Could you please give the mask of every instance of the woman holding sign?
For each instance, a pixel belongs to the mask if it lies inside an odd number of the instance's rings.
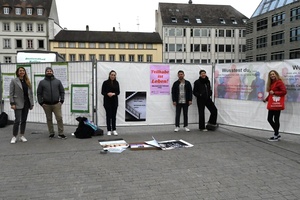
[[[269,94],[264,101],[264,102],[268,102],[267,106],[268,112],[268,117],[267,119],[274,131],[274,136],[273,136],[267,140],[271,141],[278,141],[281,136],[279,135],[280,121],[280,116],[281,110],[284,110],[284,103],[286,92],[287,94],[286,88],[282,80],[277,71],[273,70],[271,70],[268,75],[268,78],[267,85],[266,89]]]

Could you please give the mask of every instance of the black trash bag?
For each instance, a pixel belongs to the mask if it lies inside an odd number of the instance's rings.
[[[77,127],[75,132],[74,133],[75,137],[78,138],[83,139],[87,138],[91,138],[92,136],[96,136],[103,135],[103,130],[99,128],[96,129],[98,130],[95,130],[90,126],[84,123],[88,120],[86,117],[78,117],[75,119],[79,122],[78,127]]]
[[[0,114],[0,128],[1,128],[5,127],[8,123],[8,117],[7,113],[3,112]]]

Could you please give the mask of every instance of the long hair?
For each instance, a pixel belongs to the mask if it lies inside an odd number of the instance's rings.
[[[282,79],[279,74],[276,70],[272,70],[268,73],[268,77],[266,91],[269,92],[270,90],[271,85],[272,81],[270,77],[270,75],[273,71],[275,73],[276,79],[277,80],[282,80]]]
[[[113,73],[117,74],[116,71],[112,70],[109,72],[109,75],[107,81],[108,79],[111,83],[112,85],[116,80],[116,76],[114,80],[111,80],[110,77],[111,73]]]
[[[16,71],[16,76],[19,77],[19,70],[22,69],[25,71],[24,80],[28,87],[31,89],[32,87],[30,80],[28,77],[26,70],[24,67],[18,67]]]

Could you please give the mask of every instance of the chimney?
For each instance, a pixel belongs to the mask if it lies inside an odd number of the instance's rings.
[[[113,27],[113,32],[115,32],[115,27]]]
[[[86,31],[89,31],[89,25],[86,25]]]
[[[192,4],[192,0],[188,0],[190,1],[187,3]]]

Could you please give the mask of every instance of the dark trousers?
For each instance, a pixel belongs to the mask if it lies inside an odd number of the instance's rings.
[[[107,131],[117,130],[116,129],[116,118],[117,110],[117,106],[112,105],[108,105],[104,107],[106,111],[106,119]]]
[[[274,135],[277,136],[279,135],[280,121],[279,122],[281,110],[269,110],[268,113],[268,117],[267,119],[269,123],[273,129],[274,131]]]
[[[215,105],[210,98],[208,100],[204,101],[197,101],[198,110],[199,118],[199,129],[205,129],[205,106],[210,111],[210,115],[208,123],[213,124],[215,125],[217,121],[217,116],[218,112],[216,107]]]
[[[19,129],[19,125],[20,127],[20,134],[24,134],[25,133],[27,117],[28,115],[30,104],[28,101],[25,101],[23,109],[18,109],[14,110],[15,115],[15,119],[13,127],[13,135],[16,136],[18,135]]]
[[[176,104],[176,109],[175,124],[176,127],[179,127],[180,121],[181,110],[183,110],[184,123],[184,127],[187,127],[188,125],[188,104]]]

